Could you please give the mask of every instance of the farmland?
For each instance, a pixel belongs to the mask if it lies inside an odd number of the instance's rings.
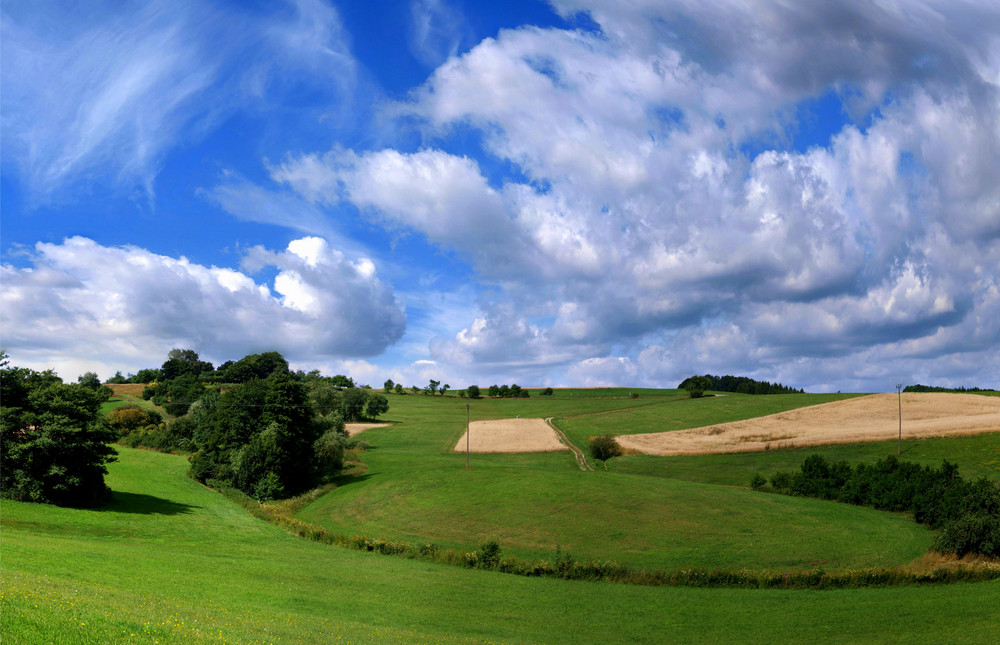
[[[119,447],[119,461],[110,466],[114,503],[100,510],[80,510],[3,501],[1,637],[4,643],[55,642],[581,642],[872,641],[892,632],[895,642],[990,642],[996,634],[997,615],[983,608],[1000,606],[1000,582],[808,591],[651,587],[529,578],[359,552],[300,539],[253,517],[226,498],[186,477],[186,458]],[[494,538],[508,555],[551,560],[557,552],[650,568],[745,568],[777,571],[921,566],[933,533],[904,516],[823,501],[755,493],[745,488],[752,474],[794,468],[811,452],[856,463],[895,454],[895,442],[874,442],[750,453],[672,457],[627,455],[589,473],[580,470],[569,453],[472,455],[470,470],[454,447],[465,430],[467,407],[472,420],[551,417],[579,447],[591,436],[619,427],[655,431],[733,421],[841,398],[836,395],[729,396],[690,401],[676,390],[640,391],[637,399],[620,390],[559,390],[551,397],[470,401],[453,397],[391,396],[387,425],[358,434],[370,448],[354,453],[356,476],[342,477],[335,489],[300,511],[299,519],[339,532],[471,550]],[[1000,433],[909,441],[904,444],[907,458],[932,465],[947,457],[967,475],[1000,478]]]

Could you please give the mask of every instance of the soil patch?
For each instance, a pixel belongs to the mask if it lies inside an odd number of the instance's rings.
[[[753,419],[685,430],[657,433],[624,435],[616,437],[622,447],[642,453],[661,456],[755,451],[803,446],[888,440],[897,438],[899,433],[899,406],[896,393],[873,395],[807,407]],[[902,398],[902,434],[904,438],[975,434],[1000,431],[1000,397],[965,394],[937,393],[903,393]]]
[[[353,437],[362,432],[369,429],[389,426],[393,423],[345,423],[345,429],[349,437]]]
[[[465,452],[467,443],[467,435],[469,435],[469,451],[476,453],[526,453],[563,451],[568,449],[558,438],[556,434],[543,418],[518,418],[471,422],[469,432],[464,434],[455,446],[455,452]]]

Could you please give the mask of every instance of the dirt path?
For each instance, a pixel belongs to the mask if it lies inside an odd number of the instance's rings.
[[[583,452],[570,441],[562,431],[555,426],[552,422],[553,416],[545,419],[546,424],[558,435],[560,441],[569,448],[573,454],[576,461],[581,470],[586,471],[594,471],[593,467],[588,462]]]

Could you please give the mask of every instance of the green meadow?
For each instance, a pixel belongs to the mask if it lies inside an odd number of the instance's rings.
[[[823,590],[764,590],[651,587],[524,577],[360,552],[301,539],[253,517],[230,500],[186,477],[187,460],[182,456],[119,448],[119,461],[109,466],[114,503],[95,511],[5,501],[0,505],[0,637],[3,643],[350,643],[813,642],[986,643],[1000,638],[1000,582]],[[795,468],[813,450],[679,458],[627,456],[610,461],[609,470],[579,471],[569,452],[534,455],[473,455],[467,471],[464,453],[453,452],[469,414],[473,420],[517,415],[550,417],[573,438],[614,428],[614,417],[656,425],[656,415],[676,410],[668,423],[701,425],[757,415],[812,401],[831,395],[729,396],[686,403],[677,391],[640,391],[637,399],[616,390],[556,391],[559,396],[503,401],[417,396],[390,396],[392,426],[364,432],[355,473],[299,513],[299,518],[338,532],[473,550],[486,540],[498,539],[505,554],[552,559],[557,545],[563,553],[650,568],[852,569],[913,564],[927,550],[933,534],[907,517],[833,503],[751,492],[745,488],[753,473]],[[997,476],[1000,434],[906,443],[907,457],[936,464],[944,457],[958,464],[963,474]],[[895,443],[824,447],[825,456],[863,462],[895,452]]]

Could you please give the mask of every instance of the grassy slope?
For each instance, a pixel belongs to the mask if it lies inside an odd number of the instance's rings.
[[[525,557],[552,559],[557,545],[577,558],[609,559],[632,566],[666,568],[808,568],[818,563],[829,569],[904,564],[927,550],[932,534],[905,517],[821,501],[765,495],[731,487],[710,486],[656,477],[635,477],[649,470],[630,470],[613,461],[611,471],[580,472],[568,453],[537,455],[473,455],[473,470],[464,471],[465,456],[451,451],[465,427],[466,403],[458,399],[392,396],[389,416],[400,422],[391,428],[367,431],[363,437],[374,448],[363,456],[369,467],[366,476],[335,490],[300,512],[300,518],[338,532],[472,549],[492,538],[499,539],[506,552]],[[472,418],[577,415],[571,418],[603,421],[623,415],[652,417],[662,408],[690,411],[686,423],[718,422],[816,402],[816,396],[728,397],[700,400],[679,399],[677,391],[644,392],[639,399],[593,397],[594,390],[581,390],[587,397],[538,397],[525,401],[471,401]],[[741,477],[738,485],[746,486],[752,472]],[[578,433],[595,433],[578,425]]]
[[[571,643],[586,642],[679,643],[728,642],[849,643],[882,641],[889,633],[897,643],[986,643],[997,635],[1000,583],[816,592],[650,588],[533,579],[426,564],[349,551],[300,540],[253,519],[224,498],[184,477],[185,459],[175,456],[124,449],[108,480],[117,495],[115,505],[100,511],[74,510],[6,501],[2,502],[0,632],[2,643],[219,643],[296,642],[308,643],[519,642]]]

